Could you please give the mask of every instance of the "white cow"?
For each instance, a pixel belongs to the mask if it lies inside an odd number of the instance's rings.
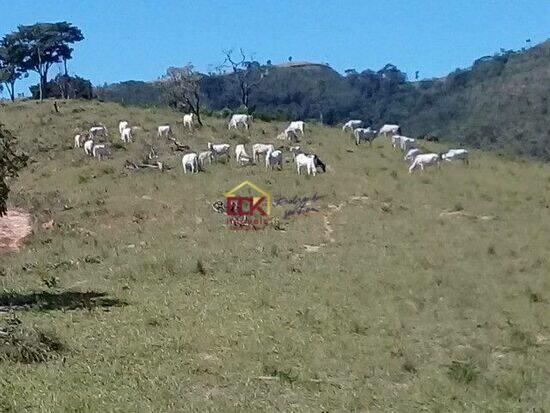
[[[100,136],[108,137],[108,132],[106,127],[105,126],[100,124],[99,126],[95,126],[91,127],[89,131],[91,135],[95,137]]]
[[[353,132],[355,138],[356,146],[357,144],[358,146],[361,141],[368,141],[371,146],[372,142],[376,136],[376,131],[374,131],[369,127],[367,128],[356,128]]]
[[[134,130],[130,127],[126,127],[122,130],[121,135],[121,137],[122,141],[126,143],[131,142],[133,137],[132,134],[132,130]]]
[[[210,150],[198,153],[198,166],[202,169],[204,169],[205,161],[208,160],[209,164],[211,164],[213,159],[213,152]]]
[[[316,173],[316,169],[315,165],[314,156],[312,155],[307,155],[303,153],[300,153],[296,155],[295,160],[296,165],[298,174],[301,174],[301,168],[305,166],[308,174],[309,175],[313,174],[315,177]]]
[[[157,127],[159,128],[157,129],[159,138],[165,136],[167,137],[172,135],[172,131],[170,125],[162,125]]]
[[[198,173],[199,171],[198,156],[196,153],[188,153],[190,154],[185,154],[182,158],[182,166],[184,170],[184,173],[187,173],[187,168],[189,165],[190,169],[190,173]]]
[[[129,122],[127,121],[120,121],[119,124],[119,132],[121,136],[123,131],[123,130],[129,126]]]
[[[382,126],[382,127],[379,131],[379,135],[383,135],[386,136],[389,134],[393,134],[391,135],[398,134],[400,130],[400,126],[399,125],[391,124],[386,124]]]
[[[401,147],[401,140],[402,136],[398,135],[392,135],[391,140],[392,147],[395,149]]]
[[[401,150],[405,152],[414,147],[416,143],[416,139],[403,136],[401,136],[400,141],[400,146]]]
[[[465,149],[452,149],[442,155],[442,159],[450,162],[456,160],[463,160],[464,164],[469,164],[469,155],[467,150]]]
[[[252,146],[252,157],[254,162],[255,162],[259,159],[259,155],[264,155],[271,151],[274,151],[274,145],[270,144],[265,144],[257,143]]]
[[[416,156],[420,154],[421,152],[419,149],[415,148],[413,148],[408,151],[404,157],[404,160],[411,164]]]
[[[104,144],[96,144],[98,145],[94,145],[92,151],[93,157],[98,159],[100,162],[102,158],[109,156],[109,151],[108,147]]]
[[[276,165],[280,171],[283,167],[283,158],[282,151],[280,150],[273,150],[275,151],[270,151],[266,154],[265,161],[266,169],[270,169],[269,168],[273,169]]]
[[[237,144],[235,148],[235,152],[237,164],[241,164],[243,162],[249,162],[251,158],[250,157],[247,153],[245,149],[245,145],[243,144]]]
[[[361,120],[350,120],[344,124],[342,128],[342,131],[346,131],[348,129],[353,132],[355,129],[360,128],[363,126],[363,121]]]
[[[426,166],[436,165],[440,168],[441,159],[441,155],[433,153],[426,154],[420,154],[415,157],[412,163],[409,168],[409,173],[413,173],[411,172],[418,167],[423,171]]]
[[[212,152],[215,159],[217,160],[218,157],[222,155],[226,155],[229,159],[230,157],[230,145],[228,144],[213,144],[210,142],[208,142],[208,149]]]
[[[80,148],[84,143],[86,139],[86,136],[82,134],[77,134],[74,138],[74,148]]]
[[[86,155],[92,156],[93,154],[94,140],[90,137],[85,141],[84,146],[84,150]]]
[[[183,117],[183,126],[185,127],[187,126],[191,131],[193,128],[194,121],[195,117],[195,114],[193,113],[189,113],[191,114],[185,114]]]
[[[253,116],[244,114],[233,114],[231,118],[228,125],[228,129],[229,129],[233,128],[238,129],[238,125],[240,124],[244,125],[247,130],[249,129],[249,121],[251,124],[253,120]]]
[[[295,133],[299,131],[300,131],[303,137],[304,133],[305,122],[301,121],[292,121],[285,131],[285,135],[287,135],[287,131],[291,131]]]
[[[290,127],[287,127],[283,133],[284,139],[290,140],[294,139],[297,143],[299,140],[299,138],[297,133],[298,129],[294,129],[289,126]]]

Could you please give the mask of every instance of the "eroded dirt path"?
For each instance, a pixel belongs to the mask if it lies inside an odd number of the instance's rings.
[[[15,209],[8,210],[7,215],[0,217],[0,254],[5,252],[16,251],[19,249],[23,241],[32,231],[30,214],[24,211]]]
[[[334,231],[331,224],[330,219],[332,215],[339,212],[346,206],[358,201],[361,202],[366,202],[369,198],[366,196],[351,196],[348,200],[337,205],[331,204],[327,205],[329,210],[325,213],[323,217],[324,221],[324,236],[327,241],[320,244],[314,245],[304,245],[305,251],[313,253],[318,252],[322,248],[332,243],[336,242],[332,235]]]

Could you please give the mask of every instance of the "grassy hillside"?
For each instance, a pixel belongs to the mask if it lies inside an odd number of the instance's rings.
[[[156,126],[167,121],[176,126],[178,115],[167,110],[130,108],[95,102],[68,101],[60,105],[61,114],[53,113],[51,103],[26,102],[0,107],[0,121],[20,137],[21,146],[31,154],[31,163],[12,184],[11,206],[30,209],[35,219],[35,232],[20,253],[0,256],[0,309],[18,305],[13,312],[24,324],[60,341],[60,356],[43,363],[21,364],[24,354],[12,354],[0,343],[0,411],[400,411],[544,411],[550,404],[547,387],[550,370],[550,292],[548,248],[550,241],[550,167],[542,163],[513,160],[473,151],[470,165],[449,164],[440,169],[409,175],[400,155],[383,139],[357,148],[339,129],[309,124],[303,146],[315,152],[328,164],[328,172],[314,177],[298,176],[290,163],[281,171],[266,172],[262,166],[241,167],[220,163],[195,176],[183,175],[177,154],[153,135]],[[288,219],[257,232],[230,231],[224,224],[224,216],[214,213],[210,204],[246,178],[278,197],[320,195],[319,214]],[[99,163],[72,148],[75,127],[101,121],[114,133],[121,118],[144,128],[128,148],[115,148],[112,159]],[[210,138],[217,142],[272,142],[283,124],[255,122],[250,134],[228,132],[221,120],[206,118],[206,127],[192,134],[176,128],[178,139],[200,150]],[[148,142],[154,142],[171,171],[130,171],[123,168],[125,159],[141,160]],[[52,218],[55,224],[50,230],[40,228]],[[274,207],[274,216],[281,216],[286,208]]]

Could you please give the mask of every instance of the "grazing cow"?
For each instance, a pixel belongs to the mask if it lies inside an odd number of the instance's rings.
[[[108,133],[107,128],[103,125],[100,124],[100,126],[97,126],[91,127],[89,131],[92,136],[95,137],[101,136],[106,137],[108,137]]]
[[[360,128],[363,126],[363,121],[359,120],[350,120],[344,124],[342,128],[342,132],[343,130],[344,132],[349,129],[349,130],[353,132],[355,129]]]
[[[257,143],[252,146],[252,157],[254,162],[255,162],[259,159],[259,155],[264,155],[271,151],[274,151],[274,145],[270,144],[265,144]]]
[[[270,169],[269,168],[273,169],[276,165],[280,171],[283,167],[283,158],[282,151],[280,150],[273,150],[275,151],[270,151],[266,154],[265,161],[266,169]]]
[[[395,149],[401,147],[401,140],[402,136],[398,135],[392,135],[391,140],[392,147]]]
[[[228,129],[235,128],[233,129],[238,129],[238,125],[241,124],[245,126],[246,130],[248,130],[250,125],[248,124],[253,122],[253,116],[244,114],[234,114],[231,118],[228,125]]]
[[[213,152],[210,150],[198,153],[198,165],[200,169],[204,169],[204,166],[207,159],[210,165],[211,164],[213,159]]]
[[[121,137],[121,138],[123,142],[128,143],[132,141],[132,128],[130,127],[126,127],[122,130]]]
[[[96,158],[100,161],[104,158],[109,156],[110,152],[108,148],[105,144],[98,144],[93,146],[92,153],[94,158]]]
[[[285,131],[285,135],[288,137],[287,131],[291,131],[295,133],[299,131],[300,131],[303,137],[304,133],[305,122],[301,121],[292,121]]]
[[[386,124],[382,126],[382,127],[379,131],[379,135],[383,135],[386,136],[389,134],[393,135],[401,133],[400,132],[400,127],[399,125],[391,124]]]
[[[295,162],[297,166],[298,175],[302,166],[305,166],[309,175],[312,174],[315,176],[317,171],[317,168],[321,168],[322,172],[326,172],[326,166],[316,154],[312,154],[298,153],[295,158]]]
[[[413,173],[411,172],[418,167],[423,171],[426,166],[435,165],[439,167],[442,159],[442,155],[433,153],[429,153],[427,154],[420,154],[415,157],[412,163],[409,168],[409,173]]]
[[[465,149],[452,149],[442,155],[442,159],[450,162],[456,160],[463,160],[464,164],[469,164],[469,155],[467,150]]]
[[[413,148],[408,151],[404,157],[404,159],[407,163],[411,164],[416,156],[420,154],[421,152],[419,149],[415,148]]]
[[[307,155],[303,153],[300,153],[295,156],[295,161],[297,168],[297,172],[300,176],[301,172],[301,168],[305,166],[308,174],[309,175],[313,174],[315,177],[316,173],[316,169],[314,161],[314,157],[311,155]]]
[[[83,134],[77,134],[74,138],[74,148],[80,148],[84,143],[86,139],[86,136]]]
[[[123,130],[129,126],[129,122],[127,121],[120,121],[119,124],[119,132],[121,136],[123,131]]]
[[[285,139],[290,140],[288,141],[293,140],[296,142],[300,141],[299,140],[299,137],[297,132],[298,130],[299,129],[294,129],[289,126],[290,127],[287,127],[283,133]]]
[[[170,126],[171,125],[162,125],[157,127],[159,128],[157,129],[159,138],[164,136],[167,137],[172,136],[172,130]]]
[[[403,136],[401,136],[400,139],[400,146],[401,150],[405,152],[412,148],[413,148],[416,143],[416,139],[411,138]]]
[[[196,153],[187,153],[189,154],[185,154],[182,158],[182,166],[186,175],[187,171],[187,167],[189,166],[190,168],[190,172],[193,173],[198,173],[199,171],[198,156]]]
[[[213,144],[210,142],[208,142],[208,148],[213,154],[213,158],[217,160],[219,156],[224,155],[226,155],[229,159],[230,157],[230,145],[228,144]]]
[[[353,132],[355,138],[356,146],[357,144],[358,146],[361,141],[368,141],[371,146],[372,142],[376,136],[376,131],[373,131],[370,127],[368,128],[356,128]]]
[[[92,137],[91,136],[85,141],[84,146],[84,148],[85,154],[89,156],[93,156],[94,141]]]
[[[187,126],[191,131],[193,128],[194,121],[195,117],[195,114],[193,113],[189,113],[191,114],[185,114],[183,117],[183,126],[185,127]]]
[[[235,150],[236,160],[237,164],[240,164],[244,162],[248,162],[252,159],[251,158],[247,153],[245,149],[245,145],[243,144],[240,144],[236,145]]]

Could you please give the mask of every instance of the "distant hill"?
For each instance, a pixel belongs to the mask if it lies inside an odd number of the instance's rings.
[[[410,82],[397,67],[390,64],[377,71],[369,70],[358,72],[351,70],[342,75],[325,64],[297,61],[267,66],[269,74],[251,96],[251,108],[257,116],[281,120],[300,119],[316,119],[330,125],[352,118],[363,119],[366,123],[377,127],[386,122],[401,123],[405,134],[415,137],[431,134],[470,146],[503,150],[550,160],[550,120],[549,111],[550,85],[550,40],[526,50],[518,51],[505,51],[476,60],[470,68],[457,70],[442,78]],[[149,105],[162,104],[160,88],[157,82],[138,82],[130,81],[98,88],[97,93],[100,99],[128,104]],[[240,105],[234,79],[230,74],[206,76],[203,81],[203,101],[210,110],[237,110]]]

